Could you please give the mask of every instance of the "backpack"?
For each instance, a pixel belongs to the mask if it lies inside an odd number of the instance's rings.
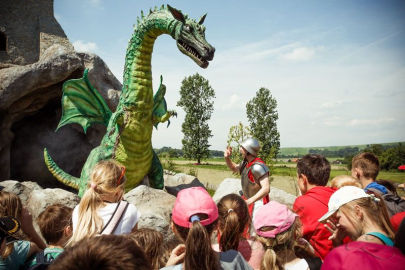
[[[374,188],[369,188],[365,191],[370,191],[375,194],[380,195],[384,201],[389,215],[389,217],[391,217],[397,213],[405,211],[405,200],[398,196],[394,194],[390,191],[388,189],[388,193],[384,194],[379,190]]]
[[[53,263],[54,259],[54,258],[45,256],[44,251],[42,251],[36,254],[36,264],[29,267],[28,270],[43,270],[47,269],[49,265]]]

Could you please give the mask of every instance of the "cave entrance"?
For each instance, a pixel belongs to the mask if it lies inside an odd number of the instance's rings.
[[[68,173],[74,176],[79,177],[83,166],[91,150],[98,145],[105,132],[105,128],[100,126],[94,127],[90,127],[85,135],[81,127],[77,125],[68,125],[61,128],[56,132],[55,131],[60,119],[61,115],[60,97],[51,100],[41,109],[34,114],[28,116],[13,124],[12,131],[15,136],[11,146],[10,155],[10,169],[11,179],[22,181],[33,181],[45,188],[55,188],[57,187],[67,189],[76,193],[76,191],[57,181],[48,170],[45,164],[43,154],[44,148],[47,148],[49,153],[58,166]]]

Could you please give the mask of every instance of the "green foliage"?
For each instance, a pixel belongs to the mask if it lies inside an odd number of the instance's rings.
[[[369,152],[374,153],[378,157],[380,164],[380,170],[396,170],[401,165],[405,164],[405,145],[402,143],[398,143],[393,145],[391,144],[375,144],[369,145],[361,151],[357,152]],[[344,163],[348,165],[347,166],[348,170],[351,170],[351,164],[353,156],[358,153],[346,156],[344,159]]]
[[[251,132],[254,137],[260,141],[261,149],[258,155],[269,165],[277,155],[280,148],[280,136],[277,127],[276,121],[278,120],[277,103],[276,99],[272,96],[269,89],[265,88],[260,88],[255,97],[246,104],[246,112],[250,127]]]
[[[191,175],[197,177],[198,174],[196,169],[191,167],[191,169],[190,167],[187,173],[189,175]]]
[[[227,144],[232,147],[232,151],[231,160],[236,163],[240,163],[242,160],[242,156],[239,151],[240,146],[242,142],[252,136],[249,127],[243,125],[241,121],[237,124],[239,125],[231,126],[229,131],[228,136]]]
[[[163,168],[166,170],[173,172],[178,172],[176,165],[171,158],[168,152],[163,152],[159,154],[159,158],[161,162]]]
[[[208,139],[212,136],[211,131],[208,125],[208,121],[211,117],[213,110],[213,98],[215,98],[215,93],[213,89],[209,84],[208,80],[197,73],[196,74],[185,78],[182,82],[180,93],[181,97],[177,104],[178,106],[182,107],[186,114],[184,122],[182,125],[182,131],[184,135],[182,142],[183,146],[184,156],[189,159],[196,159],[199,164],[202,158],[209,158],[209,146]]]
[[[326,157],[338,157],[343,158],[349,154],[351,148],[358,148],[359,152],[374,145],[366,144],[361,145],[337,146],[315,147],[285,147],[281,148],[278,157],[283,158],[301,157],[306,154],[308,154],[311,149],[315,149],[321,151],[325,151],[324,153]],[[405,143],[405,142],[395,142],[391,143],[387,143],[379,144],[385,149],[396,146],[399,143]],[[351,153],[353,155],[358,153]]]
[[[309,149],[309,154],[318,154],[322,155],[326,157],[345,157],[350,155],[352,156],[359,152],[359,148],[357,147],[346,147],[339,149],[335,150],[325,149]]]
[[[369,150],[369,148],[365,149],[371,151],[378,156],[380,163],[380,168],[383,170],[397,170],[397,168],[401,165],[405,164],[405,147],[402,143],[398,143],[395,147],[392,147],[384,149],[381,145],[372,145]]]

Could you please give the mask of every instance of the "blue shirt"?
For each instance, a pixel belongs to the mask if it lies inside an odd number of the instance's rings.
[[[384,194],[387,194],[388,192],[387,188],[386,187],[375,182],[373,182],[371,183],[364,188],[365,191],[369,191],[367,190],[371,188],[378,190]]]
[[[27,258],[28,253],[30,249],[30,241],[25,241],[19,240],[13,243],[14,247],[12,252],[7,258],[3,260],[0,255],[0,270],[15,270],[13,269],[18,270],[25,262]]]

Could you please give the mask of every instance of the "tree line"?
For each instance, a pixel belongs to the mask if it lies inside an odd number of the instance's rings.
[[[385,170],[397,170],[399,166],[405,164],[405,144],[400,143],[393,145],[389,145],[375,144],[369,145],[364,149],[355,154],[346,156],[344,159],[344,163],[347,164],[349,171],[351,168],[351,161],[353,156],[361,152],[371,152],[375,154],[379,159],[380,165],[380,169]]]
[[[182,125],[182,132],[184,135],[182,141],[182,151],[181,156],[189,159],[193,159],[200,163],[202,159],[210,157],[223,156],[223,151],[210,151],[209,138],[213,136],[208,124],[208,121],[211,117],[214,107],[215,91],[210,85],[208,80],[197,73],[183,79],[180,91],[180,99],[176,105],[182,107],[186,114],[185,119]],[[269,162],[277,156],[280,146],[280,136],[277,127],[278,114],[277,111],[277,101],[271,94],[270,90],[262,87],[256,93],[255,97],[248,101],[246,105],[246,115],[250,126],[245,126],[240,122],[230,128],[228,138],[228,146],[233,147],[233,155],[232,159],[236,162],[240,161],[241,157],[239,151],[240,144],[249,137],[254,137],[260,142],[261,148],[259,155],[264,161]],[[171,154],[176,155],[181,153],[169,149]]]

